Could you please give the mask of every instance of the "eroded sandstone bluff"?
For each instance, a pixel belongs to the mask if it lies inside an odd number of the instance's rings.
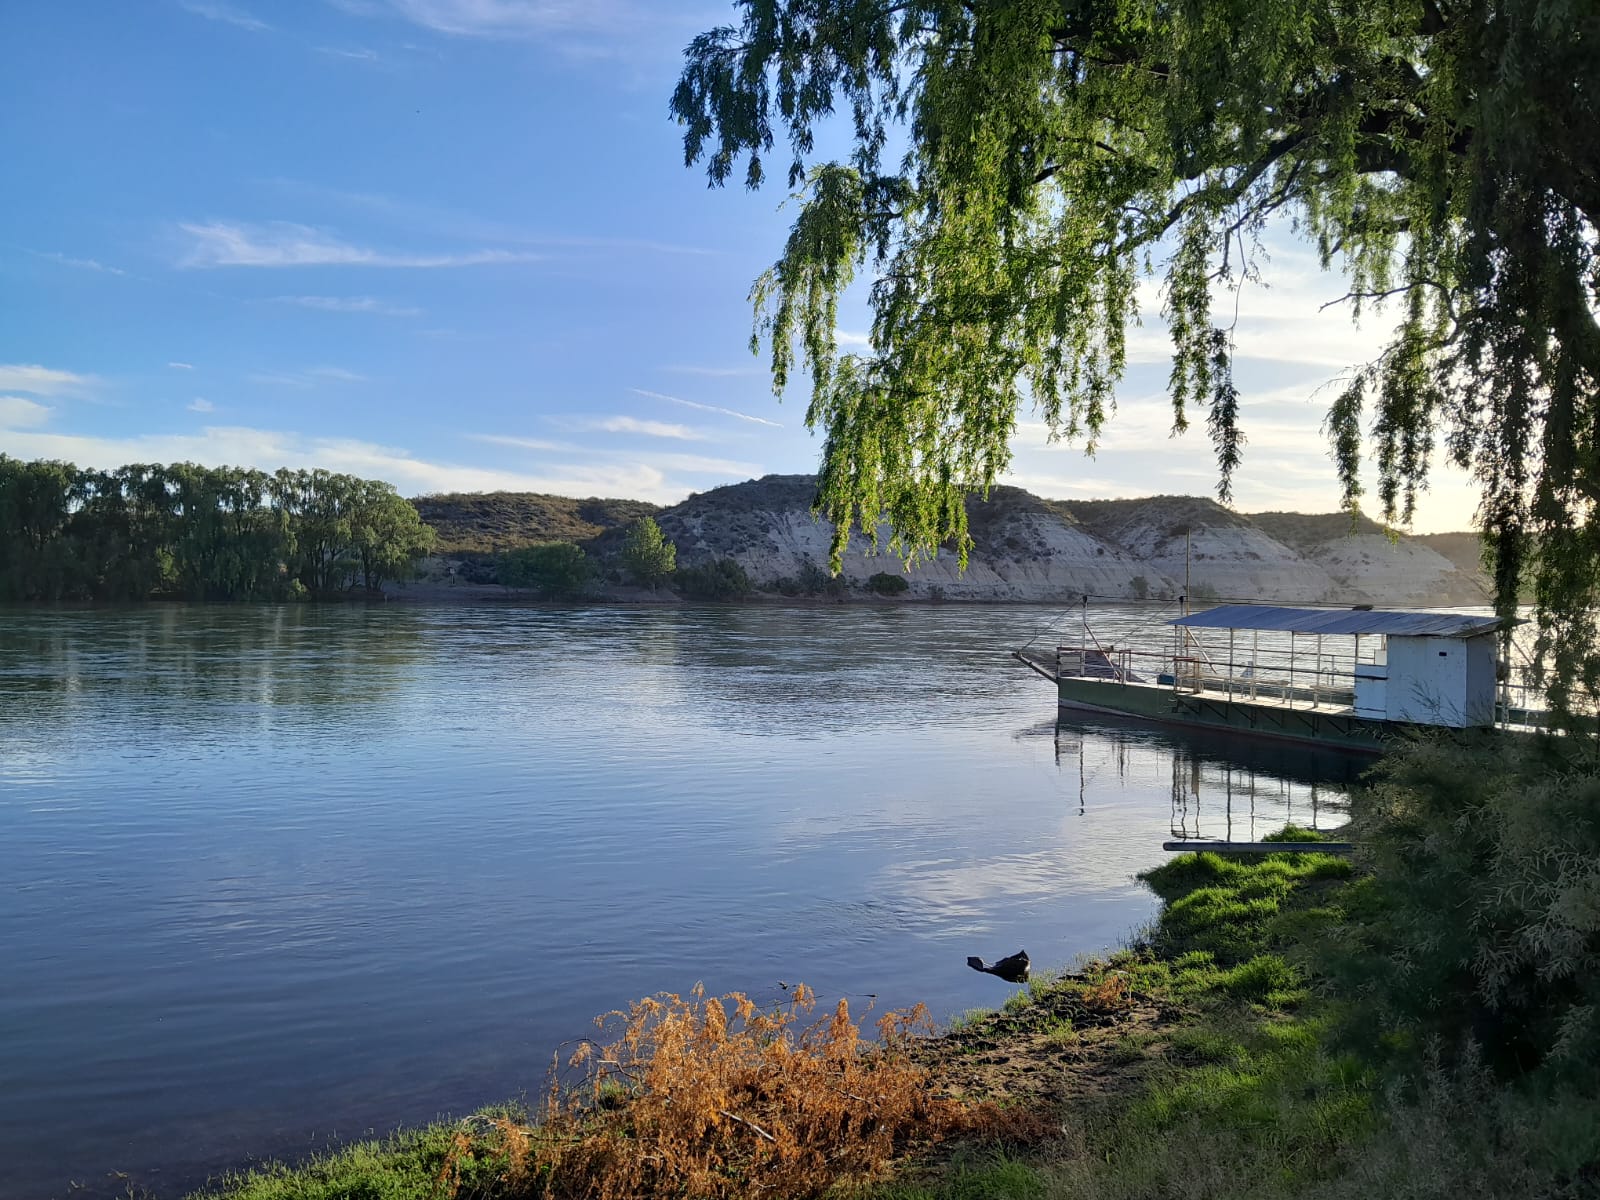
[[[1068,501],[1043,499],[1019,488],[1001,486],[967,505],[975,545],[964,573],[951,552],[906,571],[909,598],[1052,603],[1073,601],[1084,594],[1103,599],[1174,598],[1183,591],[1187,555],[1190,596],[1197,600],[1267,600],[1284,603],[1483,604],[1489,594],[1472,534],[1390,538],[1374,521],[1352,523],[1347,514],[1237,513],[1203,497],[1164,496],[1130,500]],[[415,501],[425,521],[434,526],[450,573],[484,575],[486,555],[554,537],[581,542],[602,562],[619,548],[625,524],[651,514],[678,548],[679,564],[690,567],[720,556],[737,560],[759,589],[777,591],[780,581],[799,579],[825,566],[833,527],[810,514],[816,481],[810,475],[774,475],[697,494],[669,508],[626,502],[505,494],[423,497]],[[871,554],[869,539],[856,535],[843,561],[843,575],[854,585],[879,572],[902,572],[901,564],[887,553]],[[482,523],[486,510],[496,514],[492,527]]]

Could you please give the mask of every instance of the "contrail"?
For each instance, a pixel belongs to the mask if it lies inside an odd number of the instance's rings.
[[[665,401],[691,408],[720,414],[758,424],[776,428],[782,428],[782,424],[767,419],[726,408],[710,405],[644,389],[630,388],[635,394]]]

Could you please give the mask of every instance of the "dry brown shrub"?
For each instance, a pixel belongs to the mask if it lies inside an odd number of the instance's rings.
[[[528,1133],[524,1153],[514,1156],[516,1177],[533,1195],[618,1200],[648,1195],[714,1198],[814,1195],[841,1178],[874,1176],[913,1145],[931,1143],[964,1123],[960,1106],[931,1096],[926,1071],[908,1060],[907,1043],[932,1027],[924,1007],[887,1014],[877,1021],[878,1041],[866,1041],[843,999],[828,1017],[806,1024],[816,1000],[810,989],[798,984],[785,1004],[765,1010],[740,993],[708,998],[700,988],[686,998],[668,994],[647,998],[597,1021],[615,1040],[582,1044],[569,1062],[586,1073],[578,1087],[553,1087],[540,1125]]]

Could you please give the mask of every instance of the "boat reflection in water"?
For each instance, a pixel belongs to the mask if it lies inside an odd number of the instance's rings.
[[[1101,784],[1114,777],[1120,790],[1133,785],[1158,788],[1163,777],[1171,782],[1170,836],[1176,840],[1257,841],[1289,824],[1325,832],[1336,830],[1348,820],[1348,790],[1372,764],[1372,758],[1318,746],[1247,738],[1201,729],[1158,727],[1136,719],[1064,710],[1054,724],[1055,757],[1065,776],[1076,777],[1078,812],[1086,812]]]

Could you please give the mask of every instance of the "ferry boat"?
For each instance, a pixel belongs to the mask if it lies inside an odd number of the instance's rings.
[[[1534,728],[1544,715],[1528,706],[1528,686],[1514,680],[1508,661],[1510,624],[1497,617],[1440,611],[1302,608],[1249,604],[1229,604],[1169,620],[1171,644],[1155,650],[1101,644],[1085,627],[1082,642],[1045,651],[1025,647],[1014,656],[1057,685],[1060,707],[1330,746],[1379,755],[1398,733],[1421,728]]]

